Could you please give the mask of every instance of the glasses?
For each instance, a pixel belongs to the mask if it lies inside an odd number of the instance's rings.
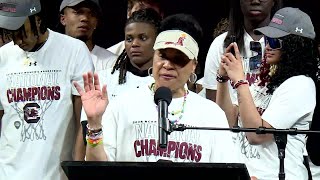
[[[250,70],[256,70],[260,68],[261,64],[262,54],[262,50],[260,42],[251,41],[250,44],[250,50],[255,52],[258,54],[252,57],[250,57],[249,62],[249,66]]]
[[[268,36],[264,36],[265,40],[265,43],[268,44],[269,44],[270,48],[275,49],[281,49],[282,47],[282,41],[281,39],[266,37]]]

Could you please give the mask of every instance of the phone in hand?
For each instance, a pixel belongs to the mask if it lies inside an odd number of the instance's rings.
[[[236,42],[236,36],[232,35],[230,37],[230,41],[231,43]],[[235,56],[235,51],[233,46],[231,50],[230,48],[230,52]]]

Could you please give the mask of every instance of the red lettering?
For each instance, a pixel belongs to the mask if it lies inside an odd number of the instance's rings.
[[[176,150],[176,142],[173,141],[169,141],[168,143],[167,150],[169,155],[170,155],[172,151]]]
[[[180,146],[180,142],[176,142],[176,145],[177,149],[175,151],[175,158],[178,158]]]
[[[31,88],[25,89],[27,88],[23,88],[24,101],[31,101],[32,97],[31,99],[31,90],[32,92]]]
[[[44,87],[41,87],[40,90],[40,95],[39,95],[41,100],[46,100],[47,89],[44,85]]]
[[[193,161],[195,157],[195,153],[196,145],[195,145],[191,146],[193,145],[189,143],[188,151],[186,152],[188,152],[187,157],[188,160],[192,160]],[[194,148],[192,147],[194,146]]]
[[[148,139],[144,139],[146,140],[140,140],[141,142],[141,148],[142,156],[149,155],[150,155],[148,148]]]
[[[16,102],[26,101],[45,100],[59,100],[61,96],[60,93],[60,89],[62,89],[58,86],[48,87],[44,86],[42,87],[34,87],[26,88],[8,89],[7,92],[7,98],[9,103]]]
[[[188,144],[186,142],[182,142],[180,145],[179,150],[179,158],[181,159],[185,159],[187,155],[188,151],[187,153],[188,149]]]
[[[136,148],[140,146],[140,141],[138,140],[137,139],[134,143],[134,148],[136,156],[137,157],[141,157],[141,151]]]
[[[136,140],[134,143],[134,148],[136,157],[147,156],[153,156],[151,155],[165,157],[174,158],[178,158],[183,160],[187,159],[191,161],[199,162],[201,160],[202,156],[201,151],[202,153],[202,147],[195,144],[193,144],[185,142],[180,143],[180,142],[169,141],[168,144],[167,148],[161,148],[157,145],[157,141],[154,139],[146,139],[142,140]],[[174,157],[173,157],[173,153],[174,153]]]
[[[60,86],[56,86],[55,89],[54,93],[55,92],[54,100],[59,100],[60,98]]]
[[[196,153],[195,157],[195,161],[198,162],[201,160],[202,155],[201,151],[202,153],[202,146],[197,146],[196,149],[195,153]]]
[[[163,154],[168,150],[165,148],[160,148],[159,144],[158,146],[157,144],[157,153],[158,151],[157,155],[163,156]]]
[[[10,89],[8,90],[7,91],[7,95],[8,103],[14,102],[13,101],[13,99],[12,94]]]
[[[16,92],[17,94],[17,101],[19,102],[24,100],[22,92],[22,89],[20,88],[18,88]]]
[[[272,22],[280,25],[284,22],[280,19],[276,18],[272,18]]]
[[[38,95],[38,88],[36,87],[32,87],[31,96],[31,100],[34,101],[35,100],[35,96]]]
[[[150,143],[149,147],[150,147],[149,151],[150,155],[152,154],[156,156],[157,156],[157,149],[156,140],[154,139],[150,139]]]
[[[49,87],[47,88],[47,92],[46,96],[48,100],[52,100],[55,99],[55,87]]]

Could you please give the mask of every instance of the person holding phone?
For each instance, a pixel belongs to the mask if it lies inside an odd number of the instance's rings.
[[[244,58],[244,73],[246,74],[246,78],[249,82],[251,84],[256,81],[259,68],[265,45],[264,40],[262,35],[257,35],[253,33],[253,29],[265,26],[269,23],[273,13],[282,6],[282,0],[262,0],[258,1],[254,0],[232,0],[230,3],[230,9],[228,23],[228,28],[223,18],[221,28],[225,29],[226,31],[215,38],[211,44],[207,54],[204,70],[203,86],[206,90],[206,97],[212,101],[216,101],[216,93],[218,81],[216,80],[217,70],[219,69],[220,59],[226,48],[231,42],[237,42],[240,50]],[[229,84],[230,98],[235,99],[233,88]],[[250,46],[250,42],[256,42],[255,46]]]
[[[260,68],[259,80],[250,86],[243,72],[243,64],[244,62],[237,43],[231,43],[227,48],[220,61],[219,76],[227,77],[231,80],[224,80],[218,84],[217,99],[217,103],[226,113],[228,118],[229,126],[237,125],[244,128],[256,128],[263,127],[267,128],[308,130],[311,121],[318,121],[317,117],[313,116],[316,104],[319,104],[316,100],[316,85],[319,86],[319,56],[315,40],[315,31],[310,17],[304,12],[297,8],[288,7],[280,9],[276,12],[268,26],[255,29],[254,33],[263,34],[266,43],[265,52],[265,57]],[[276,137],[272,134],[259,134],[252,132],[239,133],[235,140],[236,145],[240,148],[244,160],[251,176],[255,176],[260,180],[277,180],[280,166]],[[284,171],[285,175],[285,179],[296,180],[307,180],[308,176],[307,169],[303,162],[306,140],[306,134],[299,134],[295,135],[286,135],[287,140],[285,148]],[[229,94],[228,83],[232,84],[233,89],[237,91],[237,101],[231,101]],[[235,56],[230,53],[231,48],[235,48]]]

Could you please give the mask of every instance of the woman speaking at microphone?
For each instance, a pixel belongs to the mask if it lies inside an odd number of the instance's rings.
[[[91,161],[125,161],[154,162],[160,160],[167,160],[175,162],[238,162],[236,155],[232,153],[233,147],[231,132],[225,131],[191,130],[168,132],[168,139],[165,146],[159,146],[158,137],[158,110],[157,105],[154,100],[154,96],[159,87],[164,88],[168,88],[172,98],[168,100],[168,118],[171,123],[183,124],[187,126],[228,128],[228,123],[225,114],[215,103],[204,98],[188,90],[186,85],[188,81],[196,81],[196,76],[194,72],[198,62],[198,54],[199,50],[198,43],[202,35],[202,30],[198,22],[191,15],[183,14],[175,14],[164,19],[160,27],[160,33],[157,37],[154,47],[155,52],[154,56],[152,73],[149,74],[154,77],[154,82],[142,87],[133,89],[122,95],[117,97],[113,102],[108,103],[106,85],[100,84],[98,75],[90,72],[83,75],[84,83],[84,90],[75,82],[75,86],[80,94],[85,112],[88,118],[88,133],[86,137],[87,141],[86,160]]]

